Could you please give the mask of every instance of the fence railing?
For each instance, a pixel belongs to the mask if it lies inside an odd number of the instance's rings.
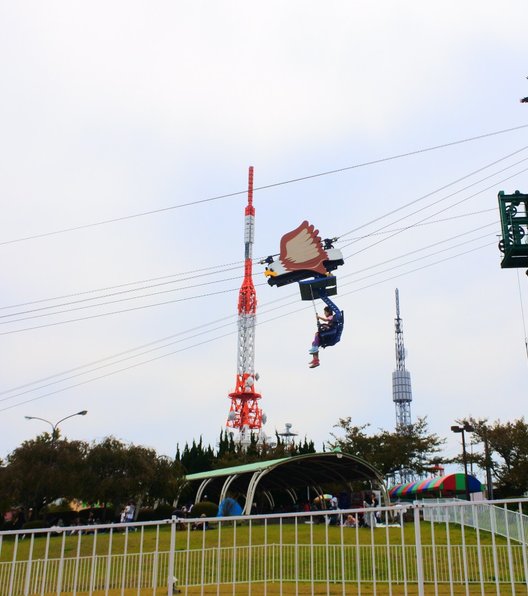
[[[441,507],[446,503],[453,500],[435,500],[439,507],[428,507],[424,512],[424,519],[430,521],[441,522],[448,518],[451,523],[463,524],[469,527],[476,528],[500,535],[524,543],[528,543],[528,517],[525,513],[527,502],[503,502],[499,503],[484,501],[474,503],[471,507]],[[464,501],[456,501],[460,503],[467,503]]]
[[[461,586],[482,593],[526,593],[528,586],[528,562],[525,542],[513,536],[525,536],[523,524],[518,535],[508,528],[511,519],[506,510],[504,519],[485,525],[482,518],[489,504],[459,503],[421,503],[334,512],[318,512],[230,518],[177,519],[133,524],[114,524],[0,532],[0,594],[4,596],[64,594],[112,595],[124,593],[172,595],[177,587],[182,593],[203,593],[206,586],[216,586],[218,594],[238,588],[249,595],[253,589],[260,594],[325,593],[360,593],[406,594],[412,588],[413,593],[452,593]],[[341,525],[349,512],[363,523],[353,526]]]

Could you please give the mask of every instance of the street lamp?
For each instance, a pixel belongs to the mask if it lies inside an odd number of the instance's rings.
[[[451,426],[451,431],[455,433],[462,433],[463,462],[464,468],[465,492],[466,496],[466,500],[470,501],[470,496],[468,478],[467,460],[467,456],[465,442],[465,432],[472,432],[476,429],[467,422],[465,422],[463,426],[456,426],[458,425]]]
[[[87,414],[87,410],[82,410],[82,411],[69,415],[59,420],[55,424],[48,420],[39,417],[31,416],[25,416],[25,419],[30,420],[38,420],[48,423],[52,428],[52,440],[55,441],[58,437],[58,425],[64,421],[70,418],[77,416],[84,416]]]
[[[487,494],[487,498],[492,501],[494,497],[493,490],[493,483],[491,473],[490,454],[489,450],[488,433],[488,428],[484,426],[483,429],[483,438],[485,453],[485,466],[486,474]]]

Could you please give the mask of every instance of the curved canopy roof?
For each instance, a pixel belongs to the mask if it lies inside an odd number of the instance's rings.
[[[200,482],[200,487],[196,494],[196,500],[200,500],[202,493],[213,484],[221,483],[220,498],[225,497],[228,489],[243,492],[246,496],[245,513],[250,511],[255,492],[259,491],[288,490],[304,489],[308,486],[322,486],[332,483],[347,486],[354,481],[360,480],[369,481],[385,492],[381,474],[371,465],[361,458],[339,451],[307,454],[272,460],[256,462],[249,464],[187,475],[185,480],[189,483]]]
[[[407,497],[428,494],[435,497],[441,493],[461,493],[465,492],[465,476],[462,472],[438,477],[429,478],[427,479],[399,485],[392,487],[389,491],[389,498]],[[482,487],[480,481],[473,476],[467,475],[469,492],[482,492]]]

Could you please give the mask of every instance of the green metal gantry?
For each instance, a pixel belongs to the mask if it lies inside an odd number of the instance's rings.
[[[498,194],[502,234],[502,238],[499,244],[499,249],[504,255],[501,265],[502,268],[515,268],[528,266],[528,217],[528,195],[520,193],[517,189],[514,194],[506,195],[502,190]]]

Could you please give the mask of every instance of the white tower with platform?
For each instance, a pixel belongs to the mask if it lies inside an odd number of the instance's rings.
[[[412,398],[411,379],[410,372],[405,369],[405,350],[403,337],[402,320],[400,317],[399,298],[399,292],[397,288],[395,291],[396,303],[395,336],[396,368],[392,375],[393,400],[395,404],[396,416],[396,427],[407,427],[412,424],[411,417],[411,404]]]

